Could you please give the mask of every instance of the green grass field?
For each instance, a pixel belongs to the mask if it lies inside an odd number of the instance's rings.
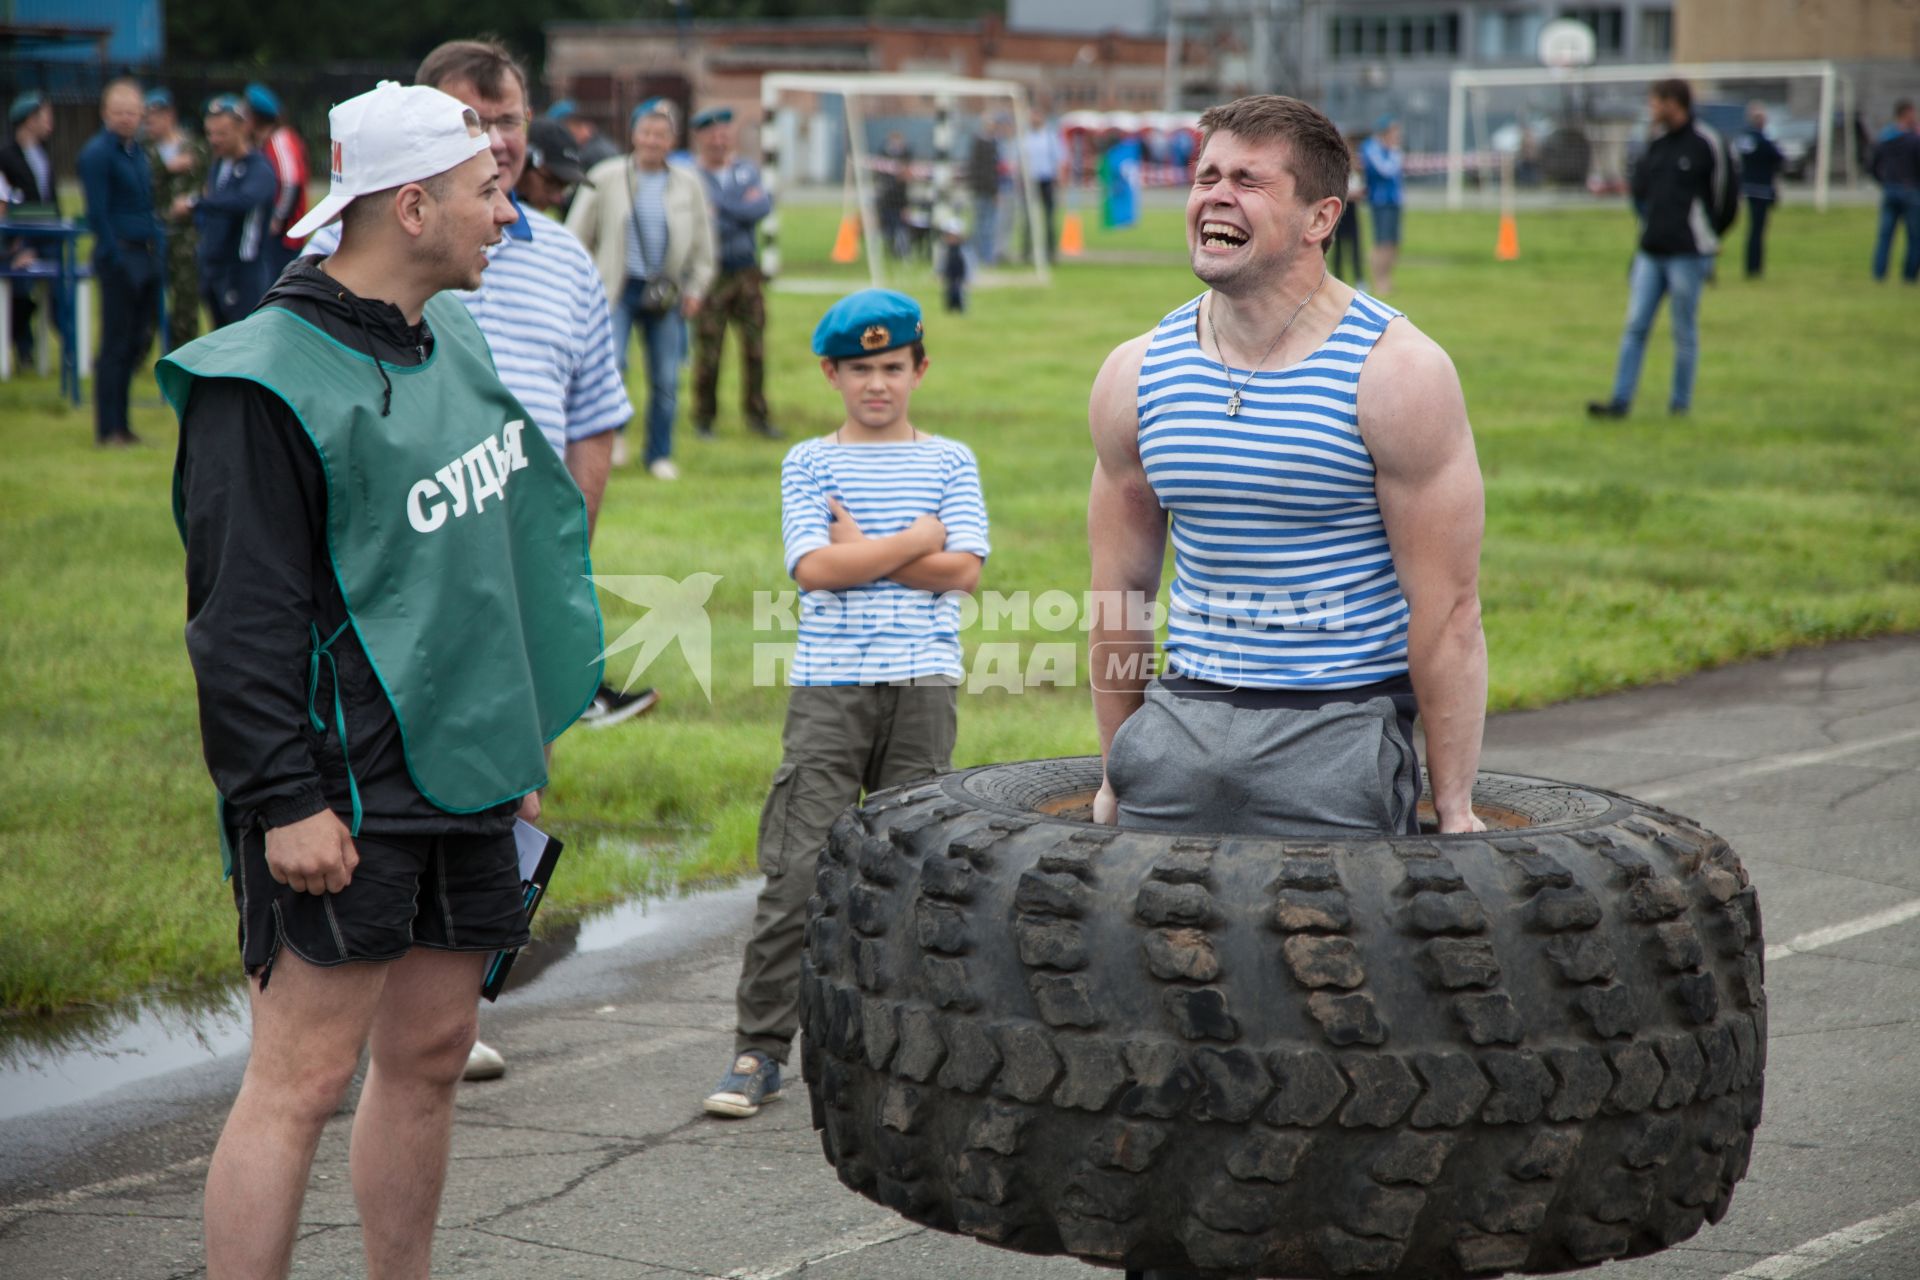
[[[1671,352],[1663,320],[1648,360],[1640,417],[1591,426],[1582,405],[1607,390],[1624,302],[1631,227],[1624,211],[1583,211],[1525,216],[1519,263],[1495,264],[1492,215],[1413,213],[1396,303],[1453,354],[1465,387],[1489,488],[1483,592],[1496,710],[1589,695],[1795,646],[1920,627],[1920,417],[1913,394],[1920,298],[1866,278],[1872,211],[1790,208],[1775,215],[1770,278],[1750,285],[1732,268],[1703,302],[1702,368],[1693,416],[1676,422],[1662,414]],[[33,1011],[230,980],[237,974],[231,904],[221,881],[182,633],[182,558],[167,506],[174,428],[148,376],[135,384],[141,451],[95,452],[87,412],[64,409],[45,380],[0,383],[0,534],[0,763],[8,783],[0,814],[0,1011]],[[665,486],[630,468],[611,482],[594,554],[601,574],[722,575],[713,597],[713,698],[709,703],[676,650],[646,672],[666,701],[648,718],[605,732],[572,732],[558,744],[547,822],[572,845],[544,925],[649,888],[734,875],[749,868],[758,806],[777,756],[783,690],[754,684],[752,625],[753,593],[781,590],[776,446],[748,440],[728,410],[717,441],[681,440],[682,481]],[[964,318],[928,312],[931,371],[914,408],[918,425],[968,441],[980,457],[996,545],[982,585],[1002,592],[1085,589],[1086,389],[1105,352],[1199,290],[1182,263],[1177,215],[1161,210],[1132,232],[1089,234],[1089,260],[1061,268],[1055,288],[981,288]],[[1084,687],[963,698],[958,764],[1088,751],[1095,745]],[[793,435],[830,431],[839,405],[807,354],[808,334],[831,295],[781,293],[774,297],[770,391],[778,419]],[[790,272],[819,275],[836,211],[795,209],[785,221]],[[640,611],[608,596],[608,635],[617,635]],[[1035,627],[993,641],[1077,642]],[[907,284],[933,304],[930,278]]]

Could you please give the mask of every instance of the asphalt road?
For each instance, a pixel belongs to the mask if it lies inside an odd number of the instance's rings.
[[[1486,768],[1587,782],[1647,798],[1698,819],[1733,842],[1758,885],[1767,925],[1771,1038],[1765,1111],[1750,1172],[1725,1219],[1674,1250],[1598,1273],[1623,1280],[1912,1280],[1920,1272],[1920,856],[1920,641],[1899,639],[1845,645],[1715,672],[1669,686],[1498,719],[1490,726]],[[838,1280],[920,1277],[1092,1280],[1100,1273],[1071,1260],[1030,1258],[919,1228],[842,1189],[821,1156],[798,1093],[745,1123],[706,1120],[698,1103],[729,1057],[732,986],[753,889],[748,886],[667,905],[633,941],[560,961],[484,1016],[484,1033],[512,1063],[504,1081],[464,1087],[435,1274],[476,1280],[659,1277]],[[94,1280],[200,1276],[199,1199],[205,1164],[242,1064],[233,1053],[84,1103],[0,1121],[0,1276]],[[321,1143],[294,1274],[336,1278],[364,1273],[346,1166],[349,1113],[342,1111]]]

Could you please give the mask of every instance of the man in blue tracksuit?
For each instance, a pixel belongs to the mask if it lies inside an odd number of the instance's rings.
[[[1749,220],[1744,273],[1748,279],[1760,278],[1763,270],[1765,229],[1771,208],[1777,199],[1775,179],[1784,161],[1784,155],[1766,132],[1767,116],[1762,104],[1755,102],[1748,107],[1748,126],[1736,143],[1741,173],[1742,192],[1747,204]]]
[[[216,329],[244,318],[258,305],[269,284],[265,251],[274,202],[278,192],[278,180],[271,162],[252,146],[244,103],[236,97],[224,95],[210,102],[205,121],[207,143],[212,154],[206,189],[192,203],[197,227],[202,288]]]

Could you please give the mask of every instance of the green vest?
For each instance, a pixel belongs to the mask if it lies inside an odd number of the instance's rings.
[[[486,342],[463,305],[442,293],[424,307],[435,341],[431,357],[419,366],[384,366],[392,385],[391,414],[381,415],[382,385],[372,357],[349,348],[283,308],[269,307],[172,352],[155,367],[160,388],[176,413],[184,416],[194,378],[237,378],[254,382],[284,401],[298,418],[321,461],[327,487],[327,545],[349,617],[397,719],[409,774],[421,794],[444,811],[471,814],[520,797],[547,783],[544,746],[572,724],[595,696],[601,679],[603,632],[591,576],[585,503],[563,464],[497,375]],[[316,731],[326,727],[312,704],[320,667],[338,633],[323,638],[315,625],[309,659],[309,716]],[[182,478],[175,469],[175,519],[185,537]],[[347,747],[336,679],[333,716],[343,749]],[[358,787],[354,787],[354,832],[359,828]]]

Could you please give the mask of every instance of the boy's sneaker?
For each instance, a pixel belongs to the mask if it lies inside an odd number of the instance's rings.
[[[736,1118],[754,1117],[763,1105],[781,1098],[780,1064],[758,1051],[746,1051],[737,1056],[713,1093],[704,1100],[704,1109],[708,1114]]]
[[[679,479],[679,472],[677,466],[670,459],[660,458],[651,463],[648,469],[651,475],[658,480],[667,481],[673,481]]]
[[[649,687],[625,693],[603,684],[588,708],[578,719],[581,724],[594,728],[608,728],[651,710],[660,700],[656,690]]]

